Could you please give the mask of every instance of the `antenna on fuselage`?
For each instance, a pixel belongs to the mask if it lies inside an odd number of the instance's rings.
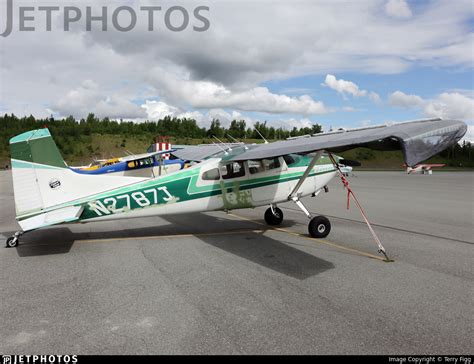
[[[213,134],[213,138],[214,138],[221,144],[225,146],[226,146],[226,143],[225,143],[220,140],[214,135]],[[228,146],[227,149],[228,151],[232,151],[232,150],[231,146]]]
[[[239,141],[233,137],[229,134],[226,135],[236,143],[239,144],[244,144],[244,149],[247,150],[248,150],[248,147],[243,142]]]
[[[264,137],[259,131],[257,128],[254,128],[260,136],[264,141],[265,144],[269,144],[268,142]]]
[[[228,151],[223,148],[218,144],[217,145],[214,141],[213,144],[215,145],[220,149],[222,150],[220,151],[223,151],[225,155],[228,155]]]

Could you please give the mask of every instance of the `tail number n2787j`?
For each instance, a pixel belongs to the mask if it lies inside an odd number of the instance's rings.
[[[106,198],[102,200],[93,201],[88,203],[89,208],[99,216],[107,215],[112,213],[121,212],[142,207],[159,204],[159,199],[162,199],[164,203],[168,202],[174,198],[169,192],[165,186],[140,191],[136,191],[129,194],[125,194]]]

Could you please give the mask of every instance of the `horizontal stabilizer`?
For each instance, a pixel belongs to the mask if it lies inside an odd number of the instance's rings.
[[[83,210],[83,206],[70,206],[37,215],[33,217],[18,221],[23,231],[27,231],[36,229],[57,224],[68,223],[73,222],[78,220]]]

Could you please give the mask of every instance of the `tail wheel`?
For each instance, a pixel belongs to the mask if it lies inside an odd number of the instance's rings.
[[[268,225],[280,225],[283,220],[283,213],[281,209],[277,207],[272,210],[271,208],[268,208],[265,212],[264,216],[265,220]]]
[[[6,247],[11,248],[18,246],[18,238],[14,236],[13,237],[9,237],[6,242]]]
[[[308,227],[309,234],[314,238],[322,238],[326,237],[329,233],[331,229],[331,226],[330,222],[327,217],[323,216],[316,216],[310,220]]]

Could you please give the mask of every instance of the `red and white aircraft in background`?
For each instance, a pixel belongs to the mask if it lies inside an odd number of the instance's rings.
[[[413,167],[406,166],[406,164],[403,165],[406,167],[407,174],[421,173],[422,174],[432,174],[432,168],[434,167],[438,167],[440,168],[445,166],[445,164],[419,164]]]

